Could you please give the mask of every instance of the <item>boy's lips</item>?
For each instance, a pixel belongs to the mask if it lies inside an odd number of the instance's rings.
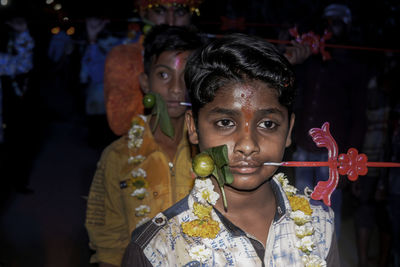
[[[173,100],[169,100],[171,101],[167,101],[167,106],[170,107],[179,107],[181,106],[180,103],[181,102],[183,101]]]
[[[241,162],[230,166],[230,169],[232,173],[246,174],[250,174],[254,173],[259,170],[262,165],[261,165],[257,163]]]

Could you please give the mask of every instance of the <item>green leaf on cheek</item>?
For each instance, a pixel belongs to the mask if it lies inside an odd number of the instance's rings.
[[[152,115],[156,116],[155,122],[153,127],[152,132],[154,132],[158,125],[158,123],[160,123],[160,127],[162,132],[169,137],[172,138],[174,137],[174,128],[171,122],[165,102],[162,97],[158,93],[152,92],[148,93],[155,96],[155,104],[153,107],[152,111]]]
[[[225,194],[224,189],[224,184],[230,184],[233,182],[234,178],[231,172],[230,173],[229,165],[228,150],[226,144],[221,146],[213,147],[202,152],[208,153],[214,161],[215,166],[214,170],[212,174],[216,179],[220,188],[222,194],[224,206],[225,210],[227,210],[227,203]]]

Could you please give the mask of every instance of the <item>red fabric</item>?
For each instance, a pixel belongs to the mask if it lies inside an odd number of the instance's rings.
[[[140,89],[139,80],[139,74],[143,72],[142,47],[141,42],[131,44],[121,45],[113,48],[107,56],[105,67],[104,85],[106,109],[108,122],[111,129],[116,135],[122,135],[128,132],[128,131],[131,126],[131,119],[138,114],[143,114],[144,110],[142,102],[143,95]]]

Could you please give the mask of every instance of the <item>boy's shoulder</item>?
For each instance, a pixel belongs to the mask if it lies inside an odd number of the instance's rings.
[[[188,200],[189,196],[187,196],[166,210],[158,214],[151,220],[146,223],[135,229],[132,233],[131,243],[135,243],[137,245],[143,250],[152,240],[156,236],[158,232],[164,228],[168,227],[168,223],[170,220],[184,212],[189,210]]]

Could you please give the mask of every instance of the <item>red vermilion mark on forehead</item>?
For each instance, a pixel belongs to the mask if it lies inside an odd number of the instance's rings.
[[[249,128],[250,122],[252,118],[253,114],[251,111],[251,98],[254,92],[252,91],[250,87],[246,86],[243,86],[243,91],[241,95],[241,97],[243,101],[241,101],[242,105],[241,110],[244,116],[244,121],[245,125],[244,125],[246,133],[250,132],[249,131]]]
[[[181,69],[185,61],[184,55],[181,53],[180,53],[176,55],[175,60],[175,66],[174,64],[175,69]]]

